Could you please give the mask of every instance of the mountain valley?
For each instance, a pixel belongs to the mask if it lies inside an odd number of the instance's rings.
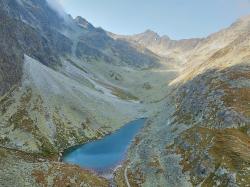
[[[150,186],[250,186],[250,17],[243,17],[227,28],[205,38],[189,39],[177,41],[149,30],[140,34],[128,36],[117,35],[94,26],[82,17],[73,18],[65,13],[59,14],[44,0],[0,0],[0,143],[0,186],[101,186]],[[61,153],[71,147],[102,138],[119,129],[125,124],[139,118],[147,118],[144,128],[140,131],[129,148],[126,159],[122,165],[115,170],[112,181],[89,170],[61,162]]]

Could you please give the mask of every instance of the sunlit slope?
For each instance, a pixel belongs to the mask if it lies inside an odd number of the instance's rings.
[[[149,121],[147,127],[144,131],[138,138],[133,148],[131,149],[128,164],[124,166],[130,179],[131,184],[147,186],[154,184],[173,186],[213,186],[217,185],[228,186],[245,186],[249,184],[249,177],[250,157],[249,153],[250,143],[249,133],[250,121],[250,62],[249,17],[241,19],[229,28],[210,36],[204,40],[190,53],[190,57],[186,59],[186,66],[180,74],[180,76],[169,84],[170,88],[174,88],[171,93],[165,100],[165,105],[159,115]],[[117,178],[124,181],[123,177]]]

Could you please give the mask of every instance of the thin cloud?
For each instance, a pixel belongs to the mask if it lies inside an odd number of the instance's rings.
[[[61,4],[61,0],[47,0],[48,5],[54,10],[61,16],[64,17],[66,16],[66,14],[62,5]]]

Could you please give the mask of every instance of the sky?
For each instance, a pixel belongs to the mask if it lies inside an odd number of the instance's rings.
[[[239,18],[246,15],[250,15],[250,0],[58,0],[61,4],[65,11],[75,17],[80,15],[86,19],[95,26],[99,27],[117,34],[122,34],[129,35],[143,32],[148,29],[152,30],[162,35],[166,35],[173,39],[181,39],[190,38],[205,37],[211,34],[229,26]]]

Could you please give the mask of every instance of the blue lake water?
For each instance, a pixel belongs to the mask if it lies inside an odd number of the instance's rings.
[[[80,167],[89,169],[93,170],[97,172],[104,172],[110,170],[114,168],[122,162],[126,157],[126,153],[129,146],[131,142],[134,138],[138,132],[143,126],[145,122],[146,118],[142,118],[131,122],[127,124],[118,130],[107,136],[102,139],[90,142],[76,147],[77,148],[67,150],[63,155],[62,160],[67,163],[79,165]]]

